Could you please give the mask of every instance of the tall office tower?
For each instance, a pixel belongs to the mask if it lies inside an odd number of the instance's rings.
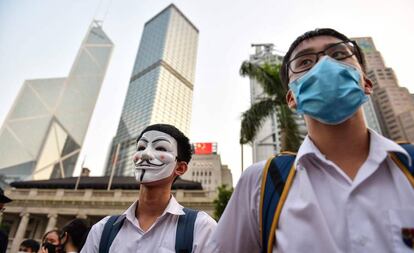
[[[111,55],[113,44],[104,32],[99,22],[94,21],[89,29],[76,57],[68,78],[57,78],[26,80],[5,121],[0,133],[0,173],[6,176],[8,180],[41,179],[55,178],[72,176],[77,159],[82,146]]]
[[[276,113],[274,113],[264,122],[252,144],[253,162],[256,162],[268,159],[272,155],[280,152],[281,146],[280,124],[278,122]],[[282,64],[283,56],[274,53],[273,44],[252,44],[256,49],[255,54],[251,55],[249,61],[260,65],[265,63],[270,64]],[[251,104],[259,101],[266,96],[260,84],[254,79],[250,79],[250,92]],[[307,132],[303,117],[297,114],[294,114],[295,119],[298,126],[301,137],[304,138]]]
[[[360,38],[354,38],[364,53],[364,55],[367,65],[367,75],[373,83],[373,102],[375,110],[377,113],[384,135],[394,140],[404,140],[412,142],[414,141],[414,102],[408,90],[404,87],[400,87],[396,76],[392,68],[386,67],[383,59],[380,53],[375,47],[373,40],[369,37],[362,37]]]
[[[191,115],[193,86],[194,82],[198,39],[198,30],[191,22],[175,5],[171,4],[145,24],[144,29],[132,74],[116,136],[114,137],[105,173],[109,176],[114,168],[114,175],[133,175],[132,156],[136,149],[136,139],[141,131],[148,125],[158,123],[166,123],[174,125],[186,134],[189,134]]]

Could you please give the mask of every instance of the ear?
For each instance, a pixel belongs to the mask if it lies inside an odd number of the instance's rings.
[[[188,167],[187,163],[182,161],[181,162],[177,162],[177,165],[175,169],[175,173],[177,176],[181,176],[182,175],[187,171]]]
[[[286,95],[286,101],[290,109],[296,109],[297,105],[295,99],[295,97],[292,91],[293,90],[288,90],[288,91]]]
[[[60,237],[61,243],[64,242],[66,243],[69,239],[68,233],[66,232],[64,232],[64,235],[61,239]]]
[[[363,79],[364,91],[366,95],[371,95],[373,91],[373,84],[371,80],[365,75],[367,74],[363,74]]]

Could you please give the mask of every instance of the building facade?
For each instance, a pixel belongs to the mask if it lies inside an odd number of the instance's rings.
[[[7,204],[5,211],[0,217],[2,226],[9,236],[8,252],[17,252],[20,243],[25,239],[34,239],[40,242],[44,233],[53,229],[62,228],[66,223],[75,218],[87,219],[92,225],[106,216],[122,214],[132,203],[138,199],[139,194],[138,185],[134,177],[120,177],[114,178],[111,189],[107,191],[109,177],[81,178],[78,189],[74,189],[77,178],[69,178],[53,180],[22,182],[12,184],[13,188],[6,189],[4,193],[14,201]],[[174,183],[172,193],[179,203],[186,207],[204,211],[211,215],[214,211],[213,201],[215,197],[202,189],[199,183],[191,182],[179,179]]]
[[[396,141],[401,140],[412,142],[414,141],[414,103],[410,93],[405,87],[400,87],[396,76],[392,68],[386,66],[381,54],[376,48],[372,38],[368,37],[361,37],[359,38],[354,38],[364,53],[364,57],[366,62],[368,78],[373,82],[373,91],[372,100],[376,114],[384,135],[391,139]]]
[[[190,128],[193,87],[194,83],[198,38],[198,30],[180,10],[174,5],[170,5],[146,23],[144,29],[132,74],[117,132],[111,146],[105,173],[109,176],[114,168],[114,175],[133,175],[133,166],[131,158],[136,149],[136,139],[141,131],[150,124],[161,123],[172,124],[188,135]]]
[[[263,124],[252,143],[253,162],[257,162],[268,159],[271,156],[281,151],[281,144],[280,125],[278,121],[277,114],[273,113]],[[283,60],[283,56],[275,53],[273,44],[253,44],[256,50],[254,54],[250,56],[249,62],[261,65],[264,64],[270,64],[274,65],[281,64]],[[250,94],[251,104],[255,103],[266,97],[262,87],[255,79],[250,79]],[[304,138],[307,132],[304,120],[301,115],[295,114],[295,120],[298,126],[301,137]]]
[[[204,190],[210,193],[216,192],[218,187],[222,185],[226,185],[230,187],[233,187],[232,175],[230,170],[227,165],[223,165],[221,162],[221,158],[219,154],[210,153],[212,154],[194,154],[189,164],[187,172],[180,177],[184,179],[201,183]]]
[[[65,177],[72,176],[87,130],[105,74],[111,55],[113,44],[103,30],[100,23],[95,21],[90,27],[85,38],[82,43],[68,77],[64,78],[57,78],[26,80],[0,131],[0,173],[6,176],[8,181],[32,179],[41,179]]]

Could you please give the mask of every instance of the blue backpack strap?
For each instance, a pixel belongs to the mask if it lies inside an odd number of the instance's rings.
[[[175,247],[176,253],[191,253],[193,248],[194,227],[197,216],[198,211],[192,209],[186,208],[184,208],[185,215],[180,215],[178,221],[176,233],[176,238]]]
[[[125,217],[121,218],[123,219],[117,222],[117,221],[120,216],[118,215],[114,215],[116,216],[111,216],[107,221],[105,225],[102,233],[100,242],[99,247],[99,253],[109,253],[109,250],[111,245],[117,234],[121,228],[125,219]]]
[[[407,151],[407,152],[411,158],[411,167],[407,158],[404,154],[397,152],[393,152],[391,157],[392,157],[394,161],[400,168],[406,176],[413,187],[414,187],[414,145],[413,145],[409,143],[397,143],[403,148]]]
[[[262,253],[268,252],[272,252],[274,241],[274,234],[276,230],[278,221],[281,211],[294,177],[296,171],[293,165],[296,157],[297,156],[293,153],[286,152],[268,160],[264,169],[262,179],[260,206],[260,223],[261,227]]]

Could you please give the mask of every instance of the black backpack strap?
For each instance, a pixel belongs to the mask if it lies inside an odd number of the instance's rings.
[[[192,251],[193,245],[194,229],[195,221],[197,217],[198,211],[192,209],[186,208],[184,208],[185,215],[180,215],[178,221],[176,233],[176,237],[175,248],[176,253],[191,253]]]
[[[105,225],[102,233],[100,242],[99,247],[99,253],[109,253],[109,250],[111,245],[117,234],[121,228],[125,219],[125,216],[121,217],[121,221],[117,219],[121,216],[118,215],[114,215],[116,216],[111,216],[107,221]]]

